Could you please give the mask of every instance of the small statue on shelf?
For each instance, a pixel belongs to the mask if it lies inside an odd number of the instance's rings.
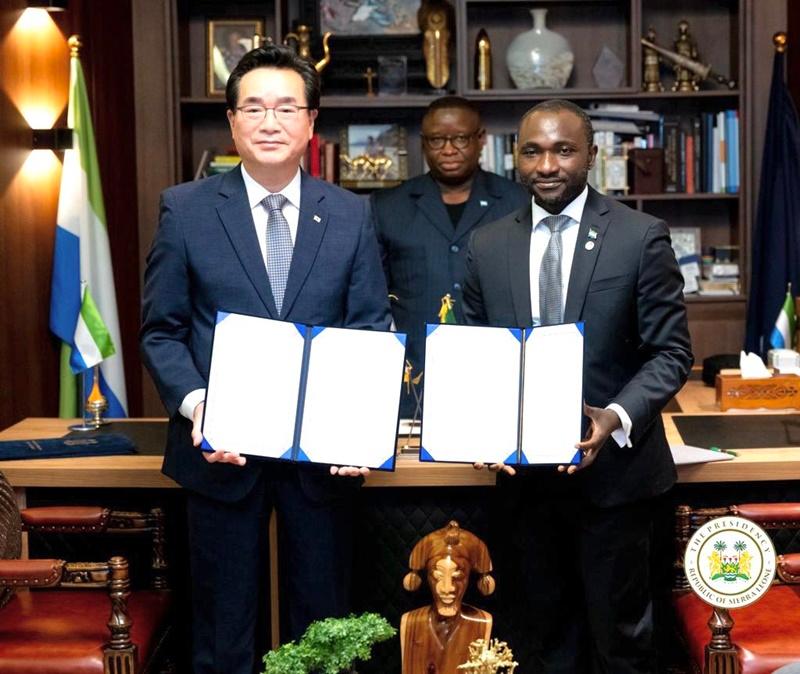
[[[643,51],[643,91],[650,92],[663,92],[663,86],[660,79],[660,73],[659,68],[660,64],[658,52],[651,47],[645,45]],[[652,26],[648,28],[647,37],[647,41],[652,44],[656,44],[656,34],[655,30]]]
[[[459,674],[457,666],[470,658],[470,645],[477,639],[490,640],[492,617],[489,613],[462,603],[471,572],[479,573],[478,589],[484,596],[494,592],[495,582],[491,575],[492,563],[486,545],[472,533],[461,529],[457,521],[450,521],[448,525],[422,538],[412,550],[409,560],[410,571],[404,578],[403,585],[406,590],[416,591],[421,585],[420,571],[425,570],[433,599],[433,604],[403,614],[400,627],[402,674],[417,674],[431,672],[438,674]]]
[[[417,14],[418,23],[423,36],[423,53],[426,65],[426,76],[429,83],[436,89],[443,89],[450,78],[449,47],[453,22],[453,9],[445,0],[423,0]]]
[[[506,643],[495,639],[489,642],[479,639],[470,644],[470,661],[458,666],[458,670],[475,674],[514,674],[518,664],[513,658],[513,653]]]
[[[679,22],[678,27],[678,36],[674,43],[674,49],[677,54],[685,58],[694,61],[698,61],[698,54],[696,44],[688,32],[689,26],[688,22],[684,19]],[[680,63],[675,63],[674,67],[675,75],[675,81],[671,90],[683,92],[696,91],[699,89],[698,82],[698,77],[691,71]]]

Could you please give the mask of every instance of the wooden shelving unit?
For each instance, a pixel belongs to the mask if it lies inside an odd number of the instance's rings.
[[[445,90],[473,99],[481,110],[489,133],[512,133],[523,113],[538,101],[553,97],[569,98],[582,103],[633,103],[661,114],[687,116],[730,109],[739,111],[740,189],[739,194],[631,194],[620,199],[632,207],[662,217],[673,227],[700,226],[703,246],[739,245],[743,293],[748,285],[749,232],[753,216],[755,180],[753,144],[761,141],[753,120],[763,123],[758,107],[765,101],[769,83],[756,78],[754,59],[772,59],[768,49],[755,55],[753,44],[769,44],[769,36],[762,40],[757,28],[782,9],[775,0],[670,0],[477,0],[451,0],[455,18],[451,53],[451,76]],[[172,64],[164,71],[174,92],[175,128],[172,146],[179,180],[191,180],[203,150],[213,146],[221,151],[231,146],[222,98],[208,97],[205,90],[206,20],[213,18],[262,18],[268,35],[278,41],[299,22],[309,24],[316,39],[311,51],[320,55],[318,0],[163,0],[171,4]],[[331,40],[332,62],[323,74],[323,99],[316,130],[332,141],[344,125],[400,121],[407,130],[409,174],[421,171],[420,120],[427,105],[443,92],[435,92],[420,78],[421,44],[420,36],[358,38],[339,36]],[[548,9],[547,27],[567,37],[575,54],[574,71],[564,90],[520,90],[513,88],[505,66],[505,50],[511,39],[532,26],[528,9],[544,6]],[[688,20],[702,60],[737,81],[737,88],[730,90],[706,81],[698,92],[641,92],[642,52],[638,39],[653,25],[661,45],[671,46],[681,18]],[[741,347],[746,296],[688,297],[695,354],[699,358],[714,353],[736,351]],[[371,65],[375,70],[379,53],[406,53],[409,60],[409,93],[402,96],[367,96],[365,83],[358,74]],[[493,90],[480,92],[473,87],[474,36],[485,27],[493,44]],[[593,81],[591,69],[602,46],[610,48],[624,62],[623,82],[615,89],[599,89]],[[664,74],[663,83],[669,88],[671,76]]]

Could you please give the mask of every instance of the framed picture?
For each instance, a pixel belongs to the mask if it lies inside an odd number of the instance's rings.
[[[231,72],[244,54],[255,47],[255,36],[263,35],[263,21],[255,19],[221,19],[207,21],[207,95],[212,96],[224,96],[226,84]]]
[[[320,0],[320,32],[333,31],[337,36],[360,35],[416,35],[420,32],[417,20],[417,13],[421,4],[420,0]]]
[[[365,124],[363,125],[350,125],[340,132],[340,183],[343,187],[360,188],[380,188],[398,185],[407,178],[407,162],[406,133],[404,128],[397,124]]]

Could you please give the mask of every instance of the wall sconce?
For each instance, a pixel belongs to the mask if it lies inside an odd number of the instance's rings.
[[[32,8],[43,9],[49,12],[54,12],[65,11],[67,8],[68,0],[27,0],[27,7]]]
[[[32,129],[32,149],[37,150],[44,150],[61,151],[73,148],[73,130],[69,128],[52,128],[48,129]]]

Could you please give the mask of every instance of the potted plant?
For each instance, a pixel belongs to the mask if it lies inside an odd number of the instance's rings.
[[[267,653],[264,658],[265,674],[336,674],[347,671],[352,672],[356,660],[367,661],[370,657],[373,644],[389,639],[396,634],[396,630],[380,615],[373,613],[365,613],[359,616],[352,615],[345,618],[329,618],[312,623],[298,643],[291,642]]]

